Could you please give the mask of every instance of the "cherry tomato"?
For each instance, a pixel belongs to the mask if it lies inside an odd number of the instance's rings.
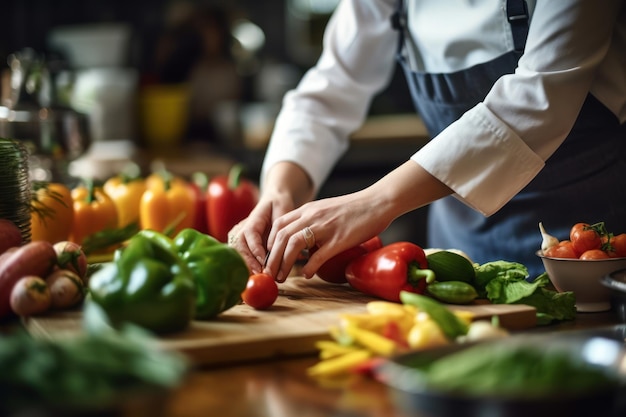
[[[609,242],[612,249],[609,252],[610,257],[626,257],[626,233],[622,233],[612,237]]]
[[[578,258],[572,244],[569,240],[563,240],[565,241],[560,241],[558,245],[551,247],[544,252],[544,256],[554,258]]]
[[[246,289],[243,291],[242,296],[244,303],[258,310],[265,310],[272,306],[276,300],[278,295],[278,286],[275,280],[269,274],[263,273],[258,273],[250,276],[247,283]]]
[[[575,251],[578,256],[587,251],[593,249],[600,249],[602,245],[602,239],[600,234],[587,223],[577,223],[570,229],[570,240]]]
[[[587,260],[608,259],[609,255],[604,251],[600,249],[591,249],[586,251],[580,255],[579,259],[583,260]]]

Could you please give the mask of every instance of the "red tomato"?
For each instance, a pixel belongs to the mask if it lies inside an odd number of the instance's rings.
[[[258,273],[250,276],[247,283],[246,289],[243,291],[242,296],[244,303],[258,310],[265,310],[272,306],[276,300],[278,295],[278,286],[275,280],[269,274],[263,273]]]
[[[555,258],[578,258],[572,244],[569,240],[563,240],[565,241],[560,241],[558,245],[551,247],[544,252],[544,256]]]
[[[587,223],[577,223],[570,229],[570,240],[575,251],[578,256],[591,249],[600,249],[602,245],[602,238],[600,234]]]
[[[626,233],[622,233],[615,236],[612,236],[609,241],[610,245],[610,249],[608,252],[610,257],[626,257]]]
[[[609,255],[604,251],[600,249],[591,249],[586,251],[580,255],[579,259],[584,260],[590,260],[605,259],[609,258]]]

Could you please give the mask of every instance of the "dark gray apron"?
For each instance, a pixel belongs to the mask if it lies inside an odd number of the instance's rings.
[[[463,250],[479,263],[502,259],[519,262],[527,266],[532,278],[545,271],[536,253],[542,241],[537,224],[541,221],[550,233],[560,239],[568,238],[570,228],[577,222],[605,222],[609,230],[618,233],[626,232],[626,124],[621,125],[615,115],[589,94],[572,130],[560,148],[549,158],[544,169],[517,195],[493,216],[486,217],[453,197],[447,197],[430,204],[428,218],[428,247],[455,248]],[[524,0],[508,0],[507,10],[516,49],[495,59],[458,72],[439,74],[416,72],[411,69],[402,51],[405,39],[406,18],[401,0],[392,19],[393,25],[400,33],[398,59],[404,70],[417,111],[424,120],[432,138],[467,111],[483,100],[497,79],[505,74],[513,73],[522,54],[527,32],[528,17]]]

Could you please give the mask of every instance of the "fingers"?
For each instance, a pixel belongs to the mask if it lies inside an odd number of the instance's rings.
[[[251,251],[242,230],[242,223],[238,223],[228,234],[228,245],[232,247],[238,251],[248,266],[251,273],[255,273],[261,269],[262,267],[256,257]]]
[[[258,273],[262,271],[266,255],[262,239],[261,234],[255,231],[254,224],[246,219],[234,227],[228,234],[228,244],[239,252],[249,268],[251,273]]]
[[[276,281],[280,282],[284,282],[303,250],[312,248],[315,244],[316,240],[315,235],[311,227],[304,227],[298,230],[299,225],[292,223],[279,231],[276,236],[267,261],[265,271],[275,277]]]

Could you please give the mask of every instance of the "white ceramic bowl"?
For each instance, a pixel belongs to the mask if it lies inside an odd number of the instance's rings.
[[[545,257],[539,250],[536,254],[540,257],[552,283],[559,292],[573,291],[576,301],[576,307],[578,312],[597,312],[611,310],[611,297],[610,290],[600,282],[603,277],[615,271],[626,268],[626,257],[595,260],[586,260]]]

